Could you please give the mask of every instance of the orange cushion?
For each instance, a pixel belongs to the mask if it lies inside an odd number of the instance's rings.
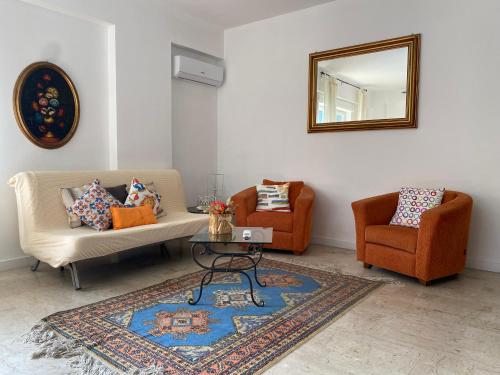
[[[276,231],[287,232],[291,233],[293,229],[293,213],[289,212],[254,212],[247,216],[247,226],[266,227],[272,227]]]
[[[157,220],[150,205],[145,205],[143,206],[127,208],[111,207],[112,220],[114,229],[122,229],[131,227],[157,223]]]
[[[384,245],[411,253],[415,253],[418,235],[418,229],[410,227],[406,227],[393,225],[370,225],[365,227],[365,238],[366,242],[375,244]]]
[[[289,197],[290,207],[293,212],[294,209],[295,201],[301,192],[303,187],[304,187],[304,182],[302,181],[287,181],[283,182],[268,180],[269,179],[264,179],[262,184],[265,185],[282,185],[288,182],[290,183],[289,192]]]

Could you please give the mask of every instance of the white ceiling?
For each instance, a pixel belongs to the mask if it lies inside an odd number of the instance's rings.
[[[214,24],[226,29],[287,13],[325,3],[333,1],[334,0],[169,0],[169,2],[180,8],[185,12],[192,16],[203,20],[209,23]]]
[[[318,68],[336,77],[365,88],[380,89],[402,89],[406,88],[408,48],[398,48],[384,51],[352,56],[319,62]]]

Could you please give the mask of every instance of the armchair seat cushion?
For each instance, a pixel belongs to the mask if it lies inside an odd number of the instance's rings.
[[[366,242],[375,244],[388,246],[414,254],[416,250],[418,235],[418,229],[410,227],[397,226],[393,225],[368,225],[365,229],[365,236]]]
[[[293,212],[254,212],[247,216],[247,222],[248,226],[265,227],[272,227],[274,231],[293,233]]]

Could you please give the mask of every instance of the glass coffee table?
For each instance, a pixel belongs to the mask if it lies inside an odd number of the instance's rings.
[[[188,304],[195,305],[200,301],[203,291],[203,287],[208,285],[212,281],[214,273],[223,272],[227,272],[238,273],[245,276],[249,280],[251,299],[256,306],[264,306],[264,301],[257,302],[255,299],[252,279],[246,271],[253,271],[256,283],[261,287],[267,286],[259,281],[257,274],[257,267],[262,258],[263,249],[263,245],[272,243],[273,228],[251,227],[233,227],[233,233],[225,235],[213,235],[208,233],[208,228],[204,229],[193,236],[189,241],[192,245],[191,252],[193,259],[199,266],[207,271],[201,280],[199,293],[196,299],[190,297]],[[240,251],[222,251],[213,249],[212,244],[244,244],[248,245],[245,250],[243,247]],[[203,264],[200,258],[204,255],[211,255],[215,255],[210,265]],[[247,259],[246,265],[237,265],[233,263],[234,259]],[[229,259],[228,264],[216,264],[221,260]],[[249,239],[244,232],[245,231],[250,231],[251,235]]]

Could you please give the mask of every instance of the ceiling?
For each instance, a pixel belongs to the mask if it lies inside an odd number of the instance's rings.
[[[380,89],[402,89],[406,88],[408,48],[399,48],[389,50],[328,60],[319,62],[319,69],[329,74],[365,88]]]
[[[192,16],[203,20],[209,23],[217,25],[225,29],[234,27],[283,14],[311,7],[317,5],[333,1],[334,0],[170,0],[168,1]]]

